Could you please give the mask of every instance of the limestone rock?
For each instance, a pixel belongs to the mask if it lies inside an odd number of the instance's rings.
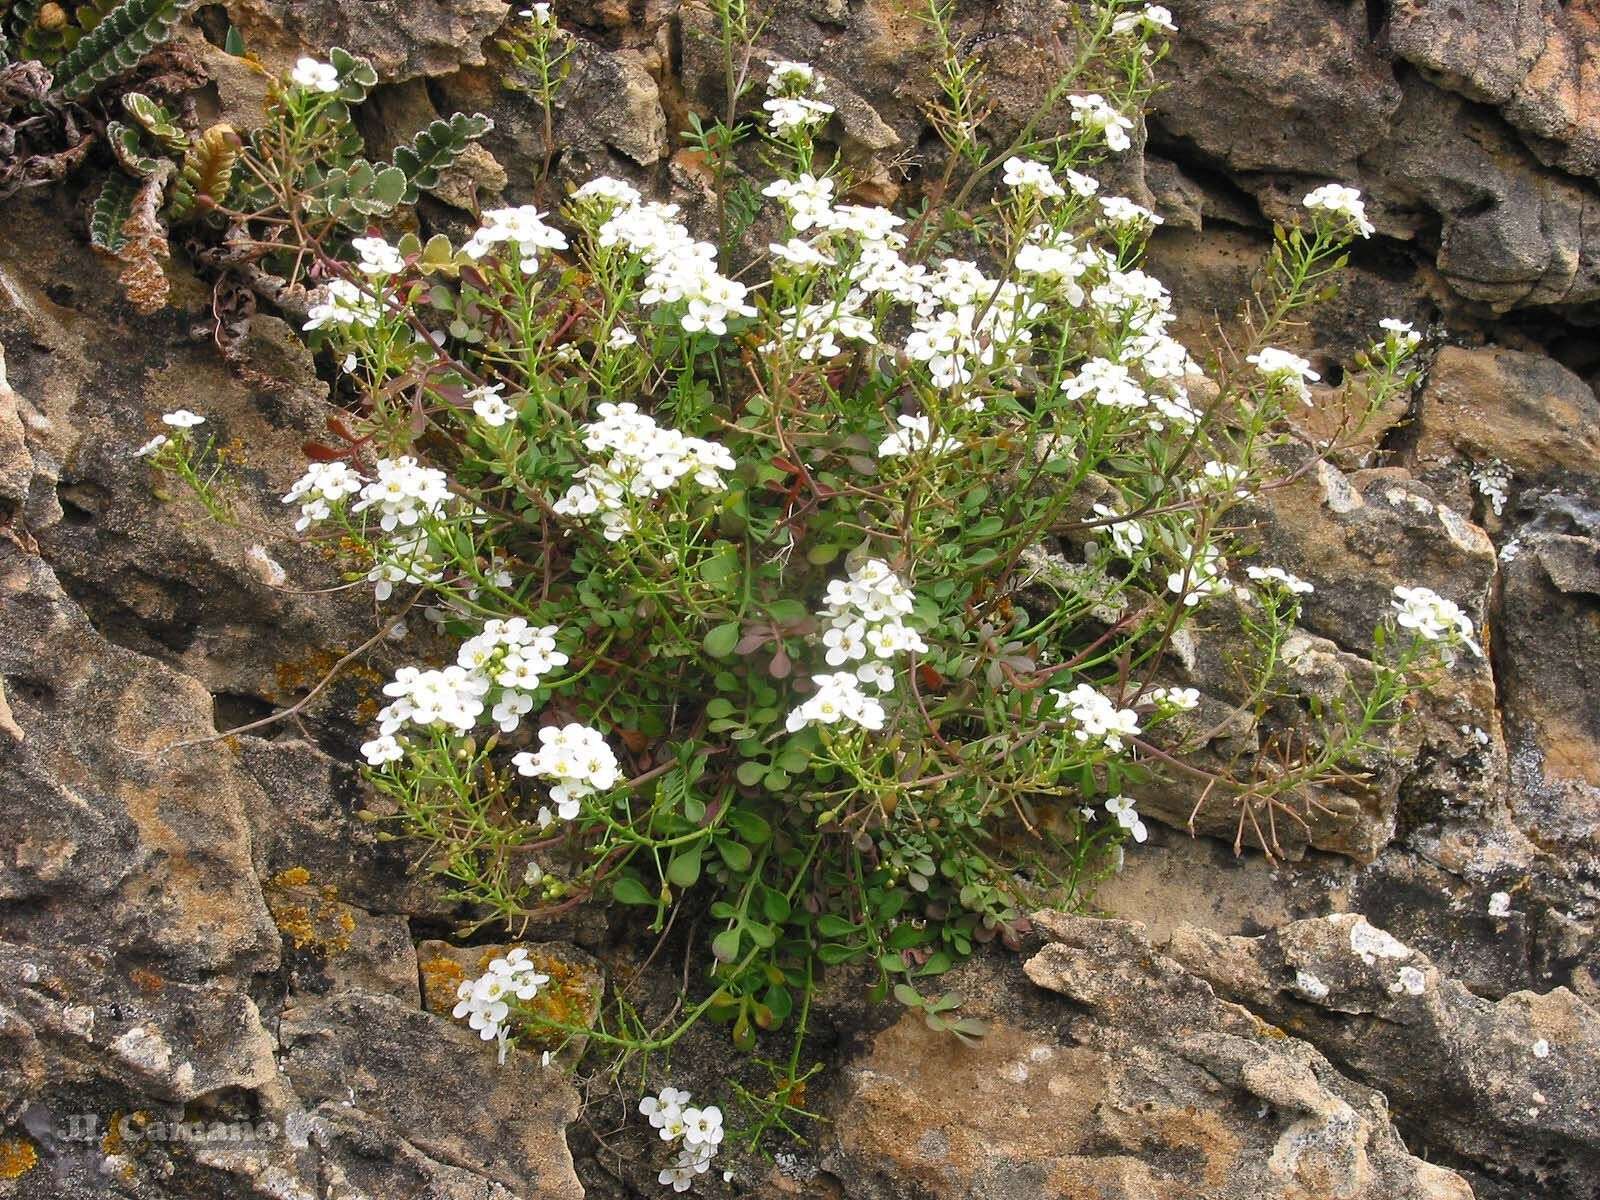
[[[560,1071],[539,1065],[538,1058],[518,1052],[497,1070],[493,1051],[462,1025],[425,1013],[391,997],[349,993],[288,1008],[280,1026],[287,1076],[306,1105],[326,1121],[333,1154],[351,1172],[372,1141],[405,1144],[436,1162],[477,1175],[516,1196],[553,1200],[582,1200],[584,1193],[572,1171],[572,1160],[561,1133],[577,1112],[577,1096]],[[465,1071],[474,1078],[469,1094],[456,1090]],[[406,1167],[403,1161],[383,1171],[392,1179]]]
[[[1355,913],[1291,923],[1258,938],[1224,938],[1202,930],[1179,929],[1167,953],[1226,997],[1318,1046],[1339,1067],[1388,1095],[1397,1117],[1429,1144],[1475,1165],[1492,1181],[1484,1196],[1520,1194],[1500,1189],[1525,1184],[1554,1199],[1587,1196],[1600,1161],[1596,1119],[1600,1093],[1600,1014],[1562,987],[1543,994],[1519,990],[1492,1004],[1436,970],[1430,960]]]
[[[335,44],[370,60],[382,81],[396,82],[420,76],[444,75],[463,65],[481,65],[484,61],[483,42],[502,25],[511,10],[506,0],[368,0],[356,5],[334,0],[230,0],[227,12],[252,52],[274,67],[287,67],[300,55],[322,56]]]
[[[969,1047],[932,1033],[909,1015],[875,1038],[866,1055],[848,1068],[830,1165],[853,1200],[924,1197],[934,1200],[1021,1200],[1026,1197],[1184,1197],[1190,1200],[1322,1196],[1395,1200],[1469,1200],[1472,1189],[1456,1174],[1411,1157],[1390,1123],[1381,1095],[1340,1075],[1317,1051],[1217,997],[1205,981],[1152,949],[1140,925],[1043,912],[1035,919],[1048,942],[1025,965],[1029,979],[1068,1003],[1043,997],[1035,1019],[994,1022],[987,1037]]]

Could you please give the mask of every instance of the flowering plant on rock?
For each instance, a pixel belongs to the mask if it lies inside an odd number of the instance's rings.
[[[1277,238],[1236,336],[1201,365],[1176,338],[1170,293],[1145,267],[1144,244],[1161,219],[1134,199],[1104,195],[1095,168],[1129,150],[1171,20],[1164,8],[1098,0],[1070,31],[1079,52],[1032,124],[1000,147],[983,139],[980,67],[950,33],[951,10],[935,1],[928,22],[941,64],[935,127],[949,150],[940,203],[906,214],[852,200],[856,180],[825,139],[834,109],[823,70],[774,58],[759,104],[729,83],[747,146],[730,126],[720,138],[726,171],[766,172],[746,186],[776,232],[752,246],[728,209],[714,232],[612,177],[585,182],[557,206],[491,209],[459,247],[407,236],[322,240],[307,333],[339,363],[360,434],[283,494],[305,536],[326,540],[381,604],[417,606],[459,647],[454,661],[399,668],[364,753],[370,779],[460,898],[513,931],[587,901],[633,906],[659,932],[687,905],[707,932],[674,1020],[649,1032],[621,997],[602,1028],[566,1031],[623,1051],[667,1051],[701,1017],[725,1022],[739,1047],[804,1016],[820,971],[852,961],[937,1028],[982,1033],[927,988],[979,943],[1017,941],[1031,905],[1073,902],[1149,830],[1137,807],[1142,784],[1178,769],[1201,778],[1207,804],[1234,806],[1257,846],[1275,848],[1265,811],[1294,820],[1313,784],[1345,779],[1343,759],[1400,716],[1416,677],[1473,634],[1466,616],[1436,596],[1403,592],[1377,655],[1374,687],[1310,712],[1299,758],[1184,767],[1212,679],[1186,678],[1173,639],[1197,617],[1241,622],[1262,658],[1244,707],[1276,693],[1277,655],[1313,582],[1241,558],[1249,545],[1228,514],[1275,479],[1274,450],[1298,439],[1315,455],[1335,449],[1293,430],[1319,372],[1281,344],[1370,227],[1358,195],[1320,187]],[[721,1115],[667,1089],[644,1111],[682,1150],[661,1181],[685,1189],[721,1140]],[[527,975],[511,963],[463,989],[458,1012],[487,1038],[515,1041]],[[1373,407],[1409,384],[1414,340],[1391,328],[1348,378]]]

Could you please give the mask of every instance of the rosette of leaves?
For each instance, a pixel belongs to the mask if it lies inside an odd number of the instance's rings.
[[[52,0],[14,0],[0,8],[0,29],[4,35],[0,61],[35,61],[50,69],[54,77],[53,93],[69,100],[83,100],[112,78],[134,67],[141,59],[172,36],[179,20],[196,5],[197,0],[91,0],[68,6]]]

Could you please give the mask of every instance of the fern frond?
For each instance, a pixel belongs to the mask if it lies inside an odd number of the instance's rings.
[[[394,165],[405,173],[407,183],[403,203],[415,203],[420,191],[432,189],[438,185],[441,174],[457,160],[470,143],[493,129],[493,121],[485,115],[457,113],[447,119],[436,120],[415,135],[411,142],[396,149],[393,156]]]
[[[124,0],[82,37],[55,70],[56,90],[67,99],[83,99],[110,79],[130,69],[152,50],[170,38],[178,21],[196,4],[198,0]]]
[[[91,210],[89,221],[90,240],[94,248],[115,256],[128,241],[122,227],[130,215],[140,185],[137,181],[125,175],[114,173],[108,176]]]
[[[226,124],[218,124],[209,128],[188,146],[167,211],[168,219],[176,223],[193,215],[201,205],[203,199],[207,207],[224,202],[230,193],[234,168],[240,153],[240,142],[233,128]]]

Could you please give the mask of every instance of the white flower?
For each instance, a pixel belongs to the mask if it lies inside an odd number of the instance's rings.
[[[1120,752],[1124,747],[1124,737],[1136,735],[1139,731],[1138,715],[1134,710],[1119,708],[1090,684],[1080,682],[1070,693],[1057,690],[1053,692],[1058,708],[1067,710],[1070,719],[1076,726],[1072,735],[1082,743],[1097,742],[1114,752]]]
[[[1364,238],[1369,237],[1374,231],[1374,227],[1367,219],[1360,192],[1356,189],[1336,184],[1326,184],[1315,189],[1304,197],[1303,206],[1314,213],[1325,212],[1343,220],[1351,226]]]
[[[814,90],[817,78],[815,70],[807,63],[783,60],[766,60],[770,71],[768,82],[769,95],[800,95]]]
[[[1499,918],[1504,918],[1509,916],[1511,912],[1511,898],[1508,892],[1498,891],[1490,896],[1487,907],[1488,916]]]
[[[878,458],[900,457],[924,451],[931,456],[938,456],[961,448],[959,440],[943,435],[935,437],[931,431],[929,418],[925,415],[913,416],[902,415],[896,418],[899,429],[884,439],[877,448]]]
[[[857,676],[849,671],[811,677],[816,692],[800,706],[789,713],[786,723],[789,732],[795,732],[809,724],[833,725],[842,721],[870,731],[881,731],[886,721],[886,714],[881,703],[862,692]]]
[[[1096,403],[1109,407],[1127,410],[1143,409],[1149,404],[1149,398],[1126,367],[1103,358],[1095,357],[1082,364],[1077,375],[1064,381],[1060,389],[1068,397],[1074,399],[1092,397]]]
[[[1109,149],[1118,153],[1128,150],[1132,144],[1129,134],[1133,127],[1132,122],[1098,94],[1089,94],[1069,97],[1073,121],[1088,132],[1102,134]]]
[[[360,256],[359,269],[369,275],[392,275],[403,271],[405,265],[403,257],[397,248],[391,245],[382,237],[373,236],[353,239],[352,246]]]
[[[363,485],[360,498],[351,508],[352,513],[374,508],[379,512],[381,528],[387,532],[416,525],[425,518],[440,516],[451,497],[444,471],[420,465],[411,455],[396,459],[380,459],[377,464],[377,479]]]
[[[291,81],[301,87],[311,91],[330,93],[336,92],[339,88],[338,73],[334,66],[308,57],[301,57],[297,61],[291,73]]]
[[[1028,192],[1047,198],[1065,197],[1065,191],[1053,177],[1049,168],[1041,163],[1014,156],[1005,160],[1003,179],[1005,185],[1019,191]]]
[[[659,1129],[669,1124],[679,1122],[682,1109],[691,1098],[691,1093],[668,1086],[663,1088],[658,1096],[646,1096],[642,1098],[638,1107],[639,1112],[648,1118],[652,1127]]]
[[[193,428],[205,423],[205,418],[186,409],[179,409],[163,415],[162,419],[163,423],[174,428],[183,429]]]
[[[574,820],[581,811],[580,803],[586,796],[612,790],[621,780],[620,764],[600,731],[577,723],[570,723],[562,727],[547,726],[539,730],[540,749],[536,752],[520,752],[511,759],[520,775],[539,778],[552,785],[550,795],[562,820]]]
[[[331,325],[345,326],[356,325],[370,328],[376,325],[384,313],[381,302],[350,281],[342,279],[332,279],[319,290],[324,299],[308,307],[308,319],[301,328],[306,331],[313,331]]]
[[[133,452],[133,457],[149,457],[166,445],[170,440],[167,435],[157,434]]]
[[[1539,1038],[1534,1041],[1531,1048],[1534,1057],[1542,1059],[1546,1058],[1550,1055],[1551,1049],[1548,1040],[1544,1038]]]
[[[638,338],[623,325],[617,324],[611,329],[607,337],[606,345],[609,350],[616,351],[637,344]]]
[[[1423,336],[1408,322],[1393,318],[1384,318],[1379,321],[1380,328],[1389,336],[1385,339],[1401,347],[1410,348],[1419,345]]]
[[[542,25],[546,26],[555,24],[555,19],[551,12],[551,4],[544,2],[534,4],[529,8],[520,11],[519,15],[537,25]]]
[[[397,761],[404,757],[404,747],[394,736],[385,734],[362,744],[360,750],[369,766],[378,767],[390,762]]]
[[[1413,630],[1426,640],[1454,640],[1458,637],[1476,652],[1481,654],[1473,638],[1473,627],[1471,621],[1454,602],[1445,599],[1426,587],[1396,586],[1393,590],[1397,625]]]
[[[1319,381],[1320,375],[1312,370],[1308,361],[1288,351],[1268,346],[1246,357],[1246,361],[1255,366],[1259,374],[1271,384],[1282,386],[1293,392],[1304,402],[1310,403],[1310,393],[1305,383]]]
[[[834,184],[831,178],[802,174],[793,180],[777,179],[763,188],[762,195],[780,200],[789,211],[791,227],[800,233],[816,226],[824,225],[831,211]]]
[[[1159,687],[1150,690],[1145,694],[1157,707],[1177,711],[1190,711],[1199,707],[1200,697],[1197,688],[1173,687],[1175,688]]]
[[[504,1061],[507,1035],[505,1024],[510,1014],[509,998],[524,1001],[533,1000],[550,977],[538,972],[523,948],[517,948],[491,962],[485,974],[477,979],[461,982],[457,991],[458,1002],[451,1013],[456,1019],[466,1019],[485,1041],[496,1039],[501,1040],[501,1060]]]
[[[702,1147],[715,1147],[723,1140],[724,1132],[722,1125],[723,1119],[720,1109],[714,1105],[701,1108],[687,1108],[683,1110],[682,1119],[686,1147],[692,1150]]]
[[[763,101],[763,107],[769,114],[769,124],[773,133],[779,136],[808,129],[827,120],[836,110],[833,106],[821,101],[805,97],[773,97]]]
[[[385,735],[394,734],[407,724],[425,728],[440,728],[464,734],[470,732],[484,709],[483,698],[491,686],[488,680],[459,666],[450,666],[446,668],[426,671],[413,667],[402,667],[382,690],[392,701],[378,713],[379,731]]]
[[[1141,10],[1122,13],[1115,17],[1112,24],[1112,31],[1120,35],[1142,29],[1153,31],[1158,29],[1168,32],[1177,32],[1169,9],[1159,5],[1147,5]]]
[[[472,389],[465,393],[464,399],[471,400],[473,411],[478,418],[491,427],[500,427],[516,417],[516,411],[502,398],[503,384],[491,384]]]
[[[804,269],[821,268],[835,265],[835,260],[802,239],[793,238],[784,243],[771,243],[768,248],[774,258],[790,266]]]
[[[497,246],[504,244],[512,246],[518,254],[520,270],[531,274],[540,268],[540,251],[566,249],[568,244],[565,234],[543,222],[544,215],[530,204],[516,207],[488,210],[483,215],[483,223],[463,246],[464,253],[475,261],[481,259]]]
[[[1147,838],[1149,832],[1135,810],[1135,801],[1125,796],[1118,795],[1107,799],[1104,803],[1104,808],[1109,815],[1115,818],[1120,827],[1129,831],[1136,843],[1143,843]]]
[[[1098,199],[1105,223],[1111,226],[1132,229],[1151,228],[1163,224],[1164,220],[1159,215],[1127,198],[1119,196],[1108,196]]]
[[[1313,585],[1277,567],[1262,567],[1251,565],[1246,568],[1247,575],[1253,581],[1278,586],[1292,594],[1309,594],[1315,591]]]
[[[360,491],[366,480],[343,462],[311,463],[306,472],[281,499],[284,504],[300,503],[301,516],[295,527],[297,531],[304,531],[311,523],[329,518],[334,506]]]

